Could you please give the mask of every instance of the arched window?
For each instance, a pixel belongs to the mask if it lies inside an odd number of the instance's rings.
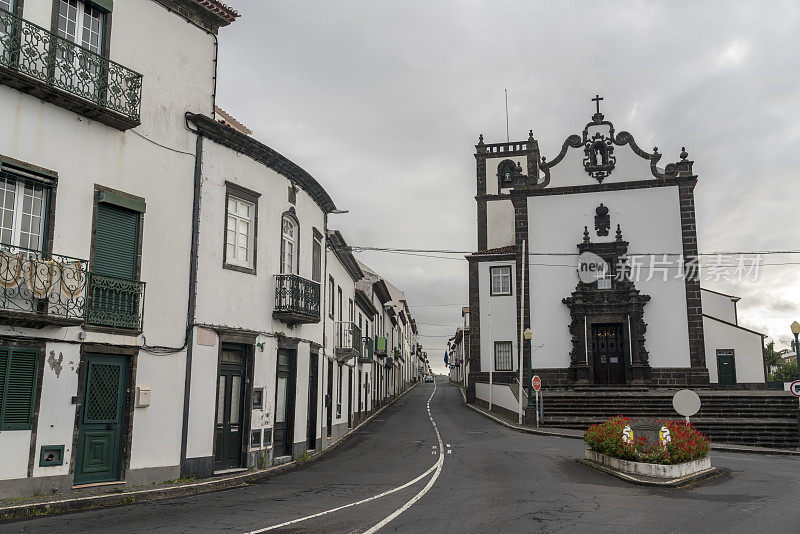
[[[297,221],[292,215],[287,213],[282,218],[281,267],[281,274],[298,274],[298,252],[299,226]]]

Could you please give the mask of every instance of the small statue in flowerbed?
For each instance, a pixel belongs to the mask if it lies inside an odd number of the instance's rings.
[[[637,420],[620,415],[599,424],[590,426],[583,438],[590,449],[599,453],[622,460],[671,465],[697,460],[707,456],[710,446],[709,440],[689,423],[678,421],[658,420],[658,438],[649,442],[644,435],[636,435],[633,429]]]

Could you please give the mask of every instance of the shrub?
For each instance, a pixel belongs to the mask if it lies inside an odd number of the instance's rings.
[[[797,363],[792,361],[786,361],[778,364],[774,369],[772,373],[772,379],[776,381],[787,382],[798,380]]]
[[[661,443],[648,443],[644,436],[634,436],[633,442],[629,443],[623,440],[623,432],[626,427],[636,420],[620,415],[599,424],[590,426],[584,436],[585,443],[593,450],[605,455],[625,460],[663,464],[677,464],[702,458],[707,456],[710,444],[708,439],[690,424],[680,421],[658,421],[669,429],[671,440],[665,445]]]

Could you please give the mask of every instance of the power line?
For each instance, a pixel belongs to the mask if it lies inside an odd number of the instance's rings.
[[[352,252],[364,252],[369,251],[380,252],[415,254],[449,254],[468,255],[475,254],[482,251],[466,250],[440,249],[421,249],[386,247],[360,246],[347,246],[345,247],[338,247],[342,250],[348,250]],[[698,252],[696,256],[729,256],[795,254],[800,254],[800,250],[754,250],[750,251],[722,251]],[[579,256],[580,252],[529,251],[528,256]],[[627,256],[682,256],[683,252],[665,252],[628,252]]]

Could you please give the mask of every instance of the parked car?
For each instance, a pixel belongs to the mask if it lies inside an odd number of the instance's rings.
[[[428,383],[429,382],[434,382],[434,376],[432,375],[425,375],[424,382]]]

